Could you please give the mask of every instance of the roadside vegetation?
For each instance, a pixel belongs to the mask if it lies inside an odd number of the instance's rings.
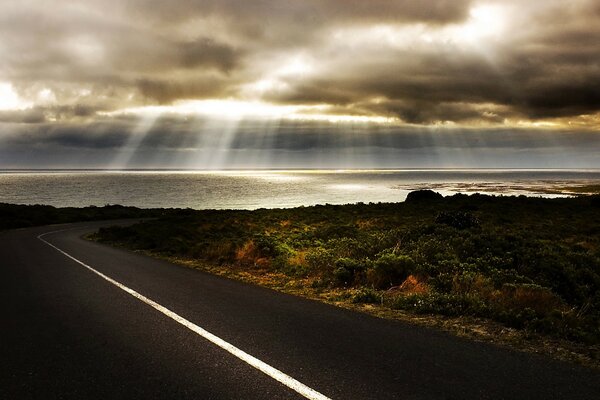
[[[600,341],[600,196],[554,199],[457,195],[445,198],[434,192],[424,190],[411,193],[405,203],[383,204],[329,205],[283,209],[246,211],[186,210],[173,211],[165,217],[126,227],[103,228],[96,234],[95,239],[187,263],[209,265],[250,276],[260,283],[260,277],[276,277],[281,282],[304,286],[314,293],[333,293],[338,301],[356,305],[367,304],[390,311],[396,310],[413,315],[467,316],[491,321],[505,327],[545,337],[565,340],[585,346],[597,360]]]
[[[84,221],[132,218],[154,217],[164,215],[166,211],[162,210],[154,210],[142,209],[117,205],[108,205],[101,207],[96,207],[92,206],[83,208],[58,208],[46,205],[20,205],[0,203],[0,231],[4,230],[44,225]]]
[[[93,237],[97,240],[141,251],[197,268],[387,317],[425,321],[461,333],[470,325],[475,331],[488,330],[487,339],[516,332],[512,342],[528,339],[550,343],[550,351],[554,352],[558,342],[575,346],[566,348],[567,358],[576,353],[600,367],[600,195],[553,199],[478,195],[443,197],[431,191],[423,190],[411,193],[404,203],[385,204],[327,205],[289,209],[262,209],[253,211],[221,210],[142,209],[112,205],[101,207],[70,208],[0,204],[0,230],[59,223],[128,218],[156,218],[132,226],[103,228]],[[454,321],[450,327],[444,321]]]

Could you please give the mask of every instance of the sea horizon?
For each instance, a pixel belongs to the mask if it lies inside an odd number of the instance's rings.
[[[600,186],[600,169],[448,168],[405,168],[401,169],[228,169],[224,170],[168,169],[32,169],[0,170],[0,202],[19,204],[44,204],[60,207],[78,207],[118,204],[143,208],[242,209],[275,208],[287,208],[325,204],[379,203],[403,202],[410,191],[426,189],[434,190],[445,196],[457,194],[519,195],[545,197],[564,197],[581,194],[597,193]]]
[[[46,171],[51,172],[56,171],[60,172],[65,171],[84,172],[88,171],[93,172],[135,172],[139,171],[144,172],[221,172],[243,172],[266,171],[289,172],[317,172],[322,171],[331,173],[340,172],[356,172],[387,171],[391,172],[400,171],[526,171],[600,171],[600,167],[579,167],[575,168],[565,167],[564,168],[558,167],[406,167],[384,168],[377,167],[369,168],[312,168],[308,167],[296,168],[254,168],[221,168],[217,169],[205,168],[0,168],[0,173],[13,172],[41,172]]]

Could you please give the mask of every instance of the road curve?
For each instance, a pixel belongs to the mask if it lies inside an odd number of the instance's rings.
[[[379,319],[193,270],[81,239],[81,235],[118,222],[107,221],[23,229],[0,233],[0,310],[2,317],[0,332],[0,398],[80,399],[85,398],[303,399],[311,396],[282,383],[195,331],[191,325],[263,363],[325,398],[348,399],[600,399],[600,373],[590,369],[459,338],[430,329]],[[160,311],[161,307],[174,315]]]

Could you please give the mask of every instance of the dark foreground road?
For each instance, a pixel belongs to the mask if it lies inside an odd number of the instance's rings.
[[[336,399],[600,399],[600,374],[593,370],[461,339],[442,333],[393,321],[386,321],[210,275],[80,239],[81,235],[107,223],[103,222],[44,227],[0,233],[0,369],[0,399],[170,398],[219,399],[291,399],[304,397],[103,278],[37,238],[40,234],[61,229],[70,230],[44,235],[43,239],[80,261],[293,378],[324,396]]]

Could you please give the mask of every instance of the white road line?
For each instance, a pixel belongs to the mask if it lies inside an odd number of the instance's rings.
[[[240,359],[308,399],[315,400],[330,400],[329,398],[295,379],[238,348],[179,315],[172,311],[126,286],[102,273],[67,253],[54,245],[43,239],[44,236],[56,233],[80,228],[72,228],[48,232],[37,236],[38,239],[61,253],[70,259],[81,265],[117,287],[143,302],[204,338]]]

